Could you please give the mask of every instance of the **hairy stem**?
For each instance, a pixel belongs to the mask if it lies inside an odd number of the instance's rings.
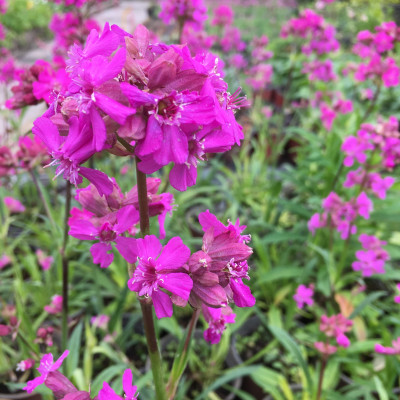
[[[68,220],[70,212],[71,206],[71,183],[67,181],[66,190],[65,212],[64,219],[64,227],[63,242],[61,250],[62,264],[62,294],[63,298],[62,309],[62,350],[65,350],[67,346],[68,336],[68,271],[68,258],[66,254],[66,248],[68,241]]]
[[[158,347],[157,338],[153,318],[153,308],[152,304],[148,298],[140,299],[144,328],[151,365],[156,394],[156,400],[167,400],[163,376],[161,355]],[[142,237],[147,236],[150,232],[149,215],[147,189],[146,175],[138,169],[138,160],[136,160],[136,166],[137,184],[139,205],[140,221],[140,229]]]

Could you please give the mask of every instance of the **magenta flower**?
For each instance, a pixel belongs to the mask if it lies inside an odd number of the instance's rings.
[[[232,310],[229,306],[218,308],[213,308],[203,305],[202,308],[203,314],[205,319],[209,324],[208,328],[204,332],[204,339],[212,344],[219,343],[223,333],[226,329],[228,323],[232,325],[235,321],[236,314],[234,314]]]
[[[250,235],[241,235],[246,227],[240,225],[239,220],[233,225],[229,220],[227,226],[221,223],[216,217],[208,211],[199,214],[199,221],[204,231],[202,252],[195,253],[192,257],[197,256],[193,263],[192,258],[189,262],[189,267],[193,281],[193,289],[190,300],[191,304],[195,307],[203,302],[208,305],[216,306],[215,302],[220,302],[219,307],[226,305],[226,299],[230,302],[234,302],[238,307],[252,307],[255,303],[255,299],[251,292],[250,288],[243,283],[243,279],[249,280],[247,260],[252,253],[252,249],[245,244],[250,240]],[[221,288],[223,288],[226,294],[226,298],[221,295]],[[218,284],[216,281],[216,275],[218,278]]]
[[[46,305],[44,308],[44,310],[50,314],[57,314],[62,312],[63,297],[59,295],[54,295],[52,298],[51,303],[50,305]]]
[[[59,357],[57,361],[53,362],[53,355],[50,353],[43,356],[40,362],[40,366],[36,369],[40,372],[40,376],[32,380],[27,382],[26,386],[23,389],[27,391],[28,393],[32,393],[35,388],[45,382],[47,378],[50,373],[55,371],[61,367],[63,360],[69,355],[69,350],[65,350],[63,354]]]
[[[0,256],[0,270],[9,265],[12,263],[12,259],[4,253]]]
[[[232,8],[228,5],[226,5],[222,4],[214,9],[214,17],[212,21],[211,20],[211,25],[228,26],[232,24],[234,17],[234,12]]]
[[[307,304],[308,306],[312,306],[314,302],[314,301],[312,297],[314,294],[314,285],[312,284],[308,287],[302,284],[297,287],[296,293],[293,297],[297,304],[297,307],[301,309]]]
[[[40,266],[41,266],[43,270],[47,270],[51,267],[54,260],[55,259],[51,256],[48,256],[43,250],[39,249],[36,250],[36,255]]]
[[[123,374],[122,383],[123,389],[125,394],[124,397],[117,395],[107,382],[103,382],[103,388],[99,392],[98,396],[98,400],[137,400],[137,386],[133,386],[132,383],[133,375],[131,369],[126,369]]]
[[[325,333],[326,337],[334,337],[336,340],[338,345],[342,347],[347,347],[351,344],[345,333],[349,331],[353,325],[353,321],[346,318],[341,314],[337,314],[330,317],[323,315],[321,318],[320,331]]]
[[[264,88],[271,82],[273,71],[273,66],[270,64],[259,64],[249,69],[248,76],[249,76],[246,81],[247,84],[251,86],[255,90],[260,90]]]
[[[314,345],[315,348],[321,353],[327,356],[328,356],[335,353],[337,351],[337,347],[325,342],[315,342]]]
[[[393,341],[392,342],[392,347],[385,347],[380,344],[376,344],[375,347],[375,352],[382,354],[389,355],[399,355],[400,353],[400,337]]]
[[[18,200],[12,197],[8,196],[4,197],[4,203],[5,205],[8,209],[11,214],[23,213],[26,209],[24,205]]]
[[[326,217],[317,213],[313,215],[312,216],[308,222],[308,228],[312,235],[315,235],[316,230],[326,226],[327,220],[326,222]]]
[[[49,347],[53,346],[53,338],[54,328],[50,326],[46,327],[41,327],[38,329],[34,343],[37,343],[44,344]]]
[[[191,23],[196,29],[202,29],[204,22],[207,18],[207,9],[205,5],[203,0],[163,0],[161,4],[161,12],[159,16],[165,24],[169,25],[172,20],[178,21],[187,22]]]
[[[112,190],[112,184],[106,174],[96,170],[80,166],[96,153],[93,143],[94,138],[85,118],[71,117],[69,133],[67,136],[62,136],[54,123],[49,119],[45,117],[41,117],[36,120],[32,132],[40,138],[47,147],[54,161],[49,165],[58,165],[56,172],[56,176],[63,175],[63,178],[69,181],[76,186],[82,182],[82,177],[86,178],[95,185],[100,194],[109,194]]]
[[[108,323],[110,319],[109,316],[102,314],[101,315],[95,316],[90,319],[90,322],[93,327],[98,327],[104,330],[108,329],[107,328]]]
[[[400,304],[400,295],[398,295],[394,297],[394,302],[398,304]],[[400,291],[400,284],[399,282],[396,286],[398,291]]]
[[[314,61],[304,63],[302,72],[308,74],[308,79],[311,81],[320,81],[327,82],[335,80],[337,78],[334,72],[333,68],[333,64],[331,60],[319,61],[321,60],[312,60]]]
[[[185,302],[188,300],[193,284],[192,280],[187,273],[187,266],[185,265],[189,258],[190,254],[190,249],[184,245],[179,237],[174,237],[163,248],[159,241],[153,234],[142,239],[132,239],[131,244],[131,251],[136,254],[138,259],[136,268],[132,278],[128,282],[128,286],[131,291],[137,292],[139,296],[145,296],[152,299],[157,318],[171,317],[173,312],[172,302],[175,301],[175,297]],[[172,299],[164,290],[173,294]]]
[[[35,360],[33,359],[27,359],[19,362],[16,367],[16,371],[19,371],[24,372],[32,368],[35,364]]]

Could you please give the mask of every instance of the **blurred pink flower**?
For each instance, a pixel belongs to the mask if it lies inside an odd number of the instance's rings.
[[[44,310],[50,314],[57,314],[62,312],[63,297],[60,295],[54,295],[52,298],[51,304],[44,307]]]
[[[16,213],[23,213],[26,209],[24,205],[18,200],[12,197],[6,196],[8,197],[4,197],[4,203],[10,212],[11,214]]]
[[[223,333],[226,329],[228,323],[232,325],[235,321],[236,314],[234,314],[232,310],[229,306],[218,308],[214,308],[208,307],[203,304],[202,306],[203,314],[205,319],[209,324],[208,328],[204,332],[204,339],[212,344],[219,343]]]
[[[375,352],[382,354],[389,355],[400,355],[400,337],[393,341],[392,342],[392,347],[385,347],[380,344],[376,344],[375,347]]]
[[[39,265],[41,266],[43,270],[47,270],[51,267],[54,260],[55,259],[51,256],[48,256],[43,250],[39,249],[36,250],[36,254],[38,261]]]
[[[104,330],[108,329],[107,328],[108,323],[110,319],[107,315],[101,314],[102,315],[93,316],[90,321],[93,327],[98,327]]]
[[[4,253],[0,256],[0,270],[7,266],[7,265],[11,264],[12,261],[11,258]]]
[[[310,283],[309,287],[306,286],[302,284],[300,285],[299,285],[293,298],[296,302],[297,303],[297,307],[301,309],[307,304],[308,306],[312,306],[314,302],[313,298],[312,297],[314,294],[314,285]]]
[[[315,342],[314,345],[317,350],[321,353],[327,356],[333,354],[337,351],[337,347],[324,342]]]
[[[32,368],[35,364],[35,360],[33,359],[26,359],[28,360],[23,360],[18,363],[16,367],[16,371],[19,371],[24,372]]]

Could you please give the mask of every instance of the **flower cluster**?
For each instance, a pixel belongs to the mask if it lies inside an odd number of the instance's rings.
[[[68,77],[71,81],[67,91],[60,91],[46,114],[35,122],[33,132],[43,140],[58,167],[56,172],[75,185],[80,184],[84,176],[95,185],[101,194],[111,194],[112,185],[107,177],[99,171],[91,170],[80,165],[96,153],[107,149],[117,155],[134,155],[140,159],[139,168],[143,173],[153,173],[169,163],[174,163],[170,176],[171,185],[180,191],[195,184],[197,172],[196,168],[198,160],[204,160],[205,154],[223,152],[228,150],[243,138],[242,129],[234,117],[235,110],[246,103],[237,94],[231,95],[227,90],[227,86],[219,74],[218,59],[208,53],[193,58],[185,46],[150,45],[149,33],[145,27],[138,26],[133,36],[116,27],[110,28],[107,24],[102,33],[92,30],[84,48],[76,44],[71,48],[67,62]]]
[[[228,323],[233,325],[236,316],[232,310],[229,306],[218,308],[207,307],[203,303],[202,308],[203,316],[208,324],[208,328],[204,332],[204,339],[212,344],[220,343],[221,338],[222,334],[226,329]]]
[[[386,261],[389,260],[389,254],[381,247],[387,243],[380,240],[376,237],[371,235],[361,234],[359,237],[359,241],[360,241],[364,250],[356,251],[356,258],[359,260],[352,263],[352,266],[355,271],[361,271],[363,276],[368,277],[374,274],[381,274],[385,273],[384,266]]]
[[[361,81],[378,78],[382,81],[385,87],[397,86],[400,81],[400,70],[396,63],[395,59],[387,55],[389,51],[393,49],[395,44],[399,39],[399,29],[394,22],[385,22],[375,28],[376,34],[367,30],[359,32],[357,36],[357,42],[354,47],[354,52],[363,59],[367,59],[368,62],[359,64],[354,76],[356,80]]]
[[[314,214],[308,222],[308,228],[314,235],[317,228],[318,229],[327,226],[331,228],[336,228],[341,235],[342,240],[346,240],[350,234],[354,234],[357,232],[357,228],[354,222],[358,215],[369,220],[369,215],[373,208],[373,204],[364,191],[362,192],[356,197],[347,202],[343,201],[335,192],[331,192],[325,200],[324,198],[322,205],[325,211],[321,214]]]
[[[339,43],[335,37],[336,32],[334,26],[327,24],[323,17],[319,15],[310,9],[307,9],[302,11],[299,18],[290,19],[282,28],[280,36],[286,38],[290,36],[297,37],[303,39],[307,39],[307,43],[302,46],[302,52],[307,55],[311,54],[313,51],[319,55],[339,50]]]
[[[321,318],[320,331],[324,333],[327,339],[323,342],[318,342],[314,343],[315,348],[320,352],[327,356],[336,352],[338,347],[329,343],[329,338],[335,338],[337,345],[346,348],[350,346],[350,341],[345,334],[347,332],[352,328],[353,322],[345,317],[341,314],[337,314],[330,317],[323,315]]]
[[[331,60],[321,61],[317,59],[312,61],[304,63],[302,72],[308,74],[309,81],[322,81],[326,82],[338,79],[333,69],[333,64]]]

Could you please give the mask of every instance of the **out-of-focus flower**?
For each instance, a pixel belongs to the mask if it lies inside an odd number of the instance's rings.
[[[103,382],[103,386],[98,395],[98,400],[137,400],[137,386],[132,385],[133,375],[131,369],[125,369],[122,380],[122,385],[124,392],[124,396],[123,398],[115,393],[113,389],[109,385],[107,382]]]
[[[306,305],[311,306],[313,305],[314,301],[312,297],[314,294],[314,285],[312,284],[308,287],[302,284],[300,285],[299,285],[293,298],[296,302],[297,303],[297,307],[301,309]]]
[[[19,371],[24,372],[32,368],[35,364],[35,360],[31,359],[26,359],[28,360],[23,360],[18,363],[16,367],[16,371]]]
[[[63,297],[60,295],[54,295],[51,300],[51,304],[44,307],[44,310],[50,314],[57,314],[62,312]]]
[[[50,326],[46,327],[41,327],[38,329],[34,343],[40,343],[44,344],[49,347],[53,347],[53,338],[54,328]]]
[[[214,17],[212,21],[211,20],[211,25],[227,26],[231,25],[234,19],[234,12],[232,8],[228,5],[226,5],[222,4],[214,9]]]
[[[53,257],[46,254],[43,250],[39,249],[36,250],[36,254],[38,261],[39,265],[41,266],[43,270],[48,270],[52,266],[54,259]]]
[[[380,344],[376,344],[375,347],[375,352],[386,355],[399,355],[400,353],[400,337],[393,341],[392,342],[392,347],[384,347],[384,346]]]
[[[11,264],[12,260],[9,256],[4,253],[0,256],[0,270],[7,266]]]
[[[4,203],[5,205],[8,209],[11,214],[15,214],[22,213],[26,210],[25,206],[18,200],[12,197],[8,196],[7,196],[5,197],[4,198]]]
[[[202,307],[203,314],[205,319],[209,324],[208,328],[204,332],[204,339],[212,344],[219,343],[223,333],[226,329],[228,323],[231,324],[235,322],[236,315],[229,306],[218,308],[214,308],[208,307],[203,304]]]
[[[107,329],[107,326],[110,319],[107,315],[101,314],[102,315],[98,315],[91,318],[90,321],[93,327],[97,327],[102,329],[105,330]]]

